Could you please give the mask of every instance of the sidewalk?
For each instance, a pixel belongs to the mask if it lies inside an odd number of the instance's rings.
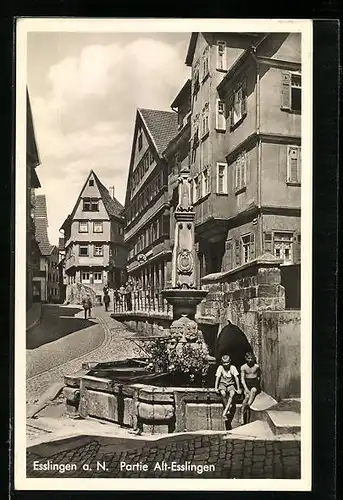
[[[27,332],[37,325],[39,324],[41,318],[42,312],[42,304],[40,303],[32,303],[31,308],[27,309],[26,314],[26,330]]]

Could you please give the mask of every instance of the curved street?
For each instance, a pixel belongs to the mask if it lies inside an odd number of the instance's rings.
[[[28,332],[27,339],[26,375],[27,379],[26,392],[26,402],[30,404],[36,402],[42,393],[52,384],[63,380],[64,375],[76,371],[82,367],[82,363],[86,361],[110,361],[138,355],[138,348],[126,338],[133,333],[120,323],[110,318],[110,312],[106,313],[102,307],[95,307],[92,312],[93,318],[89,320],[84,320],[81,308],[77,306],[50,306],[44,309],[44,313],[41,323]]]

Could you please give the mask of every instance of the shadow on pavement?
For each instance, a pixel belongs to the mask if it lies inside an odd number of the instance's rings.
[[[90,326],[94,326],[94,322],[87,319],[70,317],[62,317],[54,316],[55,317],[45,316],[37,327],[35,327],[28,332],[26,337],[26,349],[34,349],[49,343]],[[60,312],[64,315],[64,310]]]
[[[74,307],[66,307],[60,306],[60,316],[74,316],[78,313],[84,309],[81,307],[76,306]]]

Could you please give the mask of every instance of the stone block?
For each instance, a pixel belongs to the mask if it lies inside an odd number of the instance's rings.
[[[260,284],[280,284],[281,282],[281,274],[280,270],[272,268],[273,269],[261,269],[258,271],[257,278],[257,283]]]
[[[146,420],[158,420],[158,421],[171,419],[174,415],[174,406],[166,404],[151,404],[140,402],[138,404],[138,414],[139,418]]]
[[[124,397],[123,400],[123,424],[128,426],[133,427],[133,418],[134,406],[133,399]]]
[[[88,391],[88,401],[87,410],[89,416],[95,417],[107,420],[114,422],[118,422],[118,403],[116,395],[89,390]]]
[[[167,388],[160,388],[150,387],[152,388],[140,389],[138,395],[138,400],[144,402],[167,403],[173,404],[174,400],[174,394],[172,390]]]
[[[166,434],[169,432],[169,428],[168,425],[164,425],[158,424],[159,425],[153,424],[146,424],[144,423],[142,427],[143,431],[143,433],[152,434]]]
[[[268,284],[262,285],[261,284],[257,286],[257,296],[260,297],[277,297],[279,292],[278,287],[275,285],[270,285]]]

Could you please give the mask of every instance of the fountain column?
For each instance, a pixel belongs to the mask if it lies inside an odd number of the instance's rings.
[[[191,182],[190,173],[188,167],[181,170],[178,180],[178,204],[174,212],[175,226],[175,235],[172,259],[172,288],[163,290],[162,293],[169,303],[173,305],[173,319],[177,319],[186,314],[190,319],[194,319],[197,305],[206,296],[207,292],[196,288],[197,281],[196,270],[195,242],[194,225],[195,214],[191,199]]]

